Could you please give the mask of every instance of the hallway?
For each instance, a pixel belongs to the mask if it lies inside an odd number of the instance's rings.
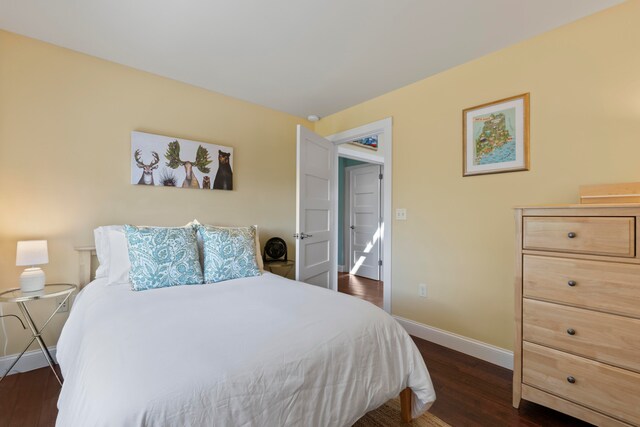
[[[381,308],[383,307],[383,282],[348,274],[349,273],[338,273],[338,291],[363,299]]]

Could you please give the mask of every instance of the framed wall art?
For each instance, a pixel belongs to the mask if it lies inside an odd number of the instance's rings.
[[[233,190],[233,148],[224,146],[178,138],[133,131],[131,135],[131,184],[142,185],[205,189]]]
[[[463,176],[499,173],[529,170],[529,93],[516,96],[480,105],[463,110]]]
[[[362,138],[348,142],[351,144],[369,149],[375,151],[379,150],[378,149],[378,135],[374,135]]]

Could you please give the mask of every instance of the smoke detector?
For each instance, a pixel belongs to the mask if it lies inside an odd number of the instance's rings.
[[[307,119],[312,122],[316,122],[320,120],[321,119],[320,116],[316,115],[308,115]]]

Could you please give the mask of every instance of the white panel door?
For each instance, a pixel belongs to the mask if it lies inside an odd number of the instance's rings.
[[[380,250],[381,230],[381,218],[380,185],[381,167],[377,165],[368,165],[364,166],[356,166],[348,168],[349,190],[349,232],[349,250],[350,274],[366,277],[375,280],[380,280],[380,266],[381,254]]]
[[[327,288],[333,288],[332,283],[334,259],[331,228],[332,224],[332,214],[334,163],[335,151],[334,144],[302,126],[298,125],[297,140],[297,205],[296,236],[296,280]]]

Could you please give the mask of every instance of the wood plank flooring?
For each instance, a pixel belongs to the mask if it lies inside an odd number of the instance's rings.
[[[413,338],[426,363],[436,390],[437,399],[429,411],[453,426],[564,426],[581,427],[590,425],[574,418],[530,402],[522,401],[519,409],[513,408],[511,404],[512,371],[418,338]]]
[[[418,338],[414,339],[430,371],[438,399],[429,411],[453,426],[583,426],[588,424],[533,403],[523,402],[519,411],[511,407],[511,371]],[[59,385],[48,367],[30,372],[9,376],[0,385],[0,427],[47,427],[55,425]],[[382,308],[382,282],[342,273],[339,278],[339,291],[367,300]]]
[[[338,273],[338,291],[366,300],[381,308],[383,307],[383,282],[345,273]]]
[[[519,411],[511,406],[511,371],[415,337],[414,339],[428,367],[437,395],[437,400],[429,411],[454,427],[481,426],[495,427],[506,426],[542,426],[546,427],[563,426],[581,427],[589,425],[576,419],[532,403],[523,402]],[[48,367],[7,377],[0,385],[0,427],[54,427],[57,414],[56,404],[59,392],[59,387],[55,378]]]
[[[57,401],[60,391],[60,387],[49,367],[9,376],[0,383],[0,427],[54,427],[57,414]]]

